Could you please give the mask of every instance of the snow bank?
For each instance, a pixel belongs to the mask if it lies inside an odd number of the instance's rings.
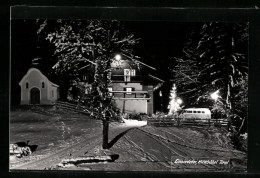
[[[133,120],[129,120],[122,118],[122,119],[124,122],[126,126],[134,126],[139,127],[147,125],[147,121],[143,121]]]

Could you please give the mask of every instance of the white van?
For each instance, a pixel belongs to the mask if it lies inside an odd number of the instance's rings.
[[[211,111],[207,108],[186,108],[188,109],[183,109],[178,117],[184,119],[211,119]]]

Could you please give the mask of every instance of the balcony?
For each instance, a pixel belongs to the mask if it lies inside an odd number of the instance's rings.
[[[122,100],[150,100],[151,98],[148,93],[148,91],[130,91],[132,92],[126,91],[110,91],[111,95],[115,98],[113,99]]]
[[[111,80],[114,82],[141,82],[142,80],[142,76],[140,75],[131,76],[119,75],[111,75]]]

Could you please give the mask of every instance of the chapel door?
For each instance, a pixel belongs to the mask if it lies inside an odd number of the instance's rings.
[[[30,104],[40,104],[40,90],[37,88],[32,88],[30,92]]]

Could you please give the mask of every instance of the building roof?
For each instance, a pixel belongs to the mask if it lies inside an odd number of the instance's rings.
[[[165,82],[165,81],[161,79],[150,74],[147,76],[153,79],[162,83]]]
[[[28,77],[30,73],[34,71],[38,72],[41,76],[41,77],[50,82],[51,85],[55,87],[59,87],[59,86],[53,83],[43,74],[42,73],[39,69],[35,68],[30,68],[27,72],[23,77],[19,83],[20,87],[22,83],[22,82]]]
[[[120,54],[134,61],[139,64],[143,64],[142,65],[147,67],[153,70],[156,70],[156,68],[155,68],[140,61],[136,59],[134,59],[131,57],[122,53]]]

